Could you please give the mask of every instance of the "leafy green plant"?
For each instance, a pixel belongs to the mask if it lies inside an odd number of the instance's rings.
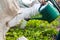
[[[10,28],[10,29],[6,34],[6,40],[16,40],[20,37],[24,36],[29,40],[53,40],[53,36],[57,35],[58,32],[56,28],[59,24],[59,21],[56,21],[60,18],[57,18],[56,20],[51,23],[46,22],[48,21],[40,20],[32,20],[28,21],[26,26],[25,29],[21,29],[18,24],[17,26]]]

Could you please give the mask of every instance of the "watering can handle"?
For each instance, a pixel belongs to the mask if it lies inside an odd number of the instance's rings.
[[[46,0],[46,2],[50,1],[54,6],[54,8],[55,6],[60,13],[60,8],[56,1],[57,0]]]

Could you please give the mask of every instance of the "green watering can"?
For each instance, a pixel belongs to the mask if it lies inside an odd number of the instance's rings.
[[[42,14],[42,17],[40,18],[29,18],[28,20],[36,19],[41,20],[45,20],[49,22],[49,23],[56,19],[59,15],[59,13],[58,9],[49,2],[47,2],[44,6],[40,7],[38,11],[40,12],[38,13]]]

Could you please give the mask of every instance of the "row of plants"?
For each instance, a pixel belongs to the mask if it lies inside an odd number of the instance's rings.
[[[17,25],[14,27],[10,28],[10,29],[6,34],[6,40],[16,40],[20,37],[24,36],[29,40],[53,40],[55,36],[56,36],[58,32],[57,29],[56,29],[59,24],[58,18],[59,19],[60,18],[59,16],[56,20],[50,23],[46,22],[48,21],[40,20],[29,20],[26,25],[25,29],[21,29],[20,26],[21,25]]]

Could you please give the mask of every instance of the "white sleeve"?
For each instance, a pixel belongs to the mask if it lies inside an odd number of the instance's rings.
[[[38,13],[38,10],[40,6],[40,4],[34,4],[36,5],[32,5],[34,6],[30,8],[24,8],[23,10],[23,7],[21,11],[20,9],[20,13],[24,14],[23,15],[23,17],[27,18]]]
[[[38,10],[40,6],[40,2],[39,4],[35,4],[31,9],[31,11],[30,15],[32,15],[32,16],[37,14],[38,12],[39,14]]]
[[[29,8],[24,8],[23,10],[23,7],[20,11],[21,14],[19,14],[9,22],[9,26],[16,26],[14,25],[19,24],[19,21],[25,19],[23,18],[28,18],[32,15],[36,15],[34,14],[38,13],[38,10],[40,6],[40,4],[35,4],[33,7]]]

